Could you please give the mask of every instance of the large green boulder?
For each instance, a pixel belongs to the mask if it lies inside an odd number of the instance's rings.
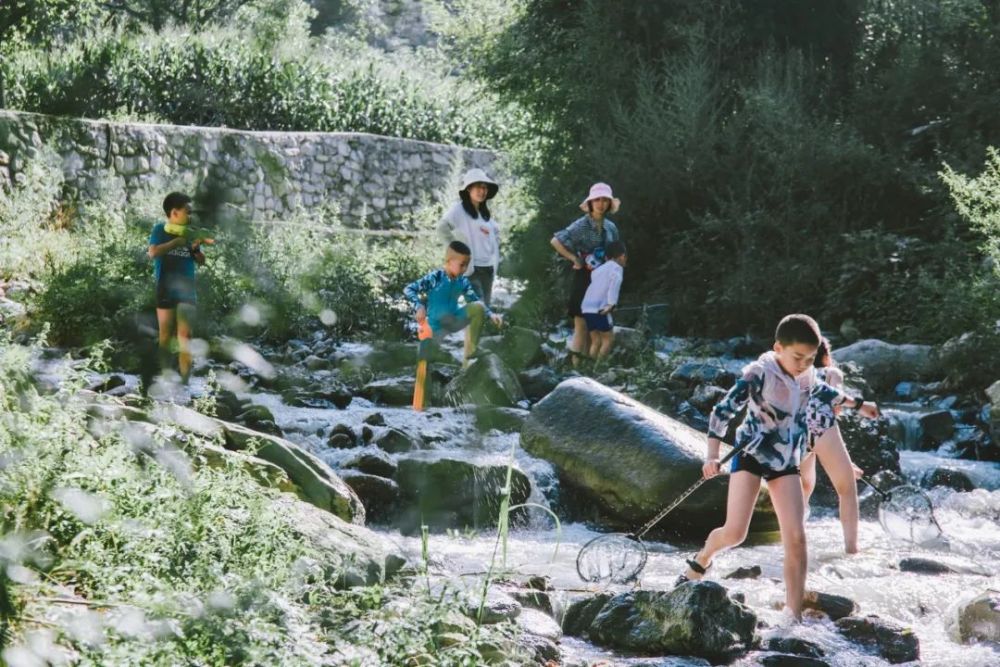
[[[579,377],[566,380],[532,409],[521,432],[521,445],[528,453],[553,463],[567,492],[572,507],[563,507],[570,513],[588,511],[595,506],[603,511],[602,519],[621,529],[630,530],[645,522],[700,478],[707,436],[591,379]],[[657,529],[700,537],[724,522],[728,477],[722,476],[707,482],[665,518]],[[755,532],[775,532],[778,523],[763,489],[751,528]]]
[[[446,387],[445,400],[448,405],[468,404],[510,407],[525,399],[525,395],[517,377],[497,355],[487,352],[480,352],[472,361],[469,366],[451,381]]]

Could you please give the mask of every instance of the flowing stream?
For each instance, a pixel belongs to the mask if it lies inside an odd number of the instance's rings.
[[[912,628],[920,639],[921,665],[987,667],[1000,664],[1000,654],[986,645],[964,646],[949,639],[948,628],[956,603],[1000,586],[1000,524],[1000,468],[998,464],[950,459],[940,453],[901,451],[903,473],[917,481],[931,467],[953,466],[965,472],[979,488],[966,494],[939,486],[929,491],[946,538],[939,544],[923,548],[892,540],[875,519],[863,519],[860,529],[862,552],[852,556],[844,555],[839,523],[831,511],[814,508],[807,524],[810,558],[808,588],[846,596],[858,603],[861,615],[874,614]],[[345,411],[289,407],[273,394],[255,393],[250,398],[270,408],[288,438],[308,448],[335,467],[346,457],[358,451],[327,449],[322,433],[336,422],[357,425],[372,412],[381,412],[387,422],[430,440],[429,449],[474,461],[506,464],[511,458],[532,479],[532,502],[545,503],[545,497],[558,487],[552,466],[529,455],[518,446],[518,434],[478,433],[470,414],[457,409],[434,409],[422,414],[403,408],[376,406],[358,397]],[[867,654],[838,634],[830,621],[808,618],[803,624],[790,626],[779,608],[784,595],[781,580],[782,551],[778,543],[743,547],[719,555],[709,577],[746,596],[747,602],[772,629],[762,630],[764,635],[779,627],[783,635],[804,638],[824,648],[827,661],[834,665],[884,665],[883,659]],[[534,522],[510,532],[507,548],[506,570],[525,575],[547,575],[564,597],[586,588],[575,572],[575,556],[581,545],[599,533],[582,524],[563,524],[560,531],[539,511]],[[468,586],[471,593],[480,588],[498,543],[495,529],[430,535],[431,572]],[[640,584],[647,589],[669,589],[696,545],[654,543]],[[583,665],[604,659],[610,664],[644,664],[609,653],[578,639],[564,637],[561,642],[565,656]],[[899,560],[908,556],[921,556],[951,565],[959,574],[933,575],[900,572]],[[764,574],[757,580],[722,580],[722,576],[740,566],[760,565]],[[420,539],[375,527],[380,532],[404,545],[412,553],[420,553]],[[680,661],[671,664],[705,664],[699,660]]]

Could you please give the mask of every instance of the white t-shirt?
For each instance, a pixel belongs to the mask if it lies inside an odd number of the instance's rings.
[[[467,214],[462,206],[461,202],[456,202],[445,213],[438,225],[437,230],[441,239],[446,243],[456,239],[467,244],[472,252],[472,259],[466,274],[470,276],[475,266],[492,266],[496,272],[499,264],[499,228],[494,218],[488,221],[480,217],[474,219]]]
[[[617,261],[609,260],[591,272],[591,280],[581,304],[581,313],[596,313],[608,306],[618,304],[619,292],[623,277],[623,268]]]

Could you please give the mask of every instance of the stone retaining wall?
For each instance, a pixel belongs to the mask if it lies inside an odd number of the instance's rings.
[[[344,222],[352,226],[365,221],[372,228],[401,228],[418,209],[458,187],[458,173],[475,165],[491,171],[496,157],[491,151],[359,133],[255,132],[213,128],[96,121],[0,110],[0,189],[24,179],[26,162],[41,155],[46,146],[60,156],[67,197],[78,199],[97,196],[101,185],[121,183],[127,196],[179,189],[210,194],[213,203],[232,205],[224,210],[238,211],[252,219],[276,218],[298,208],[307,210],[336,205]]]

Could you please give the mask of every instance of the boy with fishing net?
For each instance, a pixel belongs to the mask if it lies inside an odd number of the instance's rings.
[[[471,249],[461,241],[453,241],[446,247],[444,267],[433,271],[404,287],[404,296],[413,305],[418,326],[418,335],[421,341],[418,350],[418,365],[413,404],[414,409],[423,410],[425,399],[426,366],[430,342],[447,334],[465,329],[464,360],[462,365],[467,366],[476,349],[484,321],[487,316],[499,327],[502,323],[501,317],[490,310],[481,300],[466,274],[471,258]],[[459,306],[459,297],[464,297],[465,305]]]
[[[746,406],[746,415],[736,432],[735,447],[738,451],[732,459],[725,524],[710,533],[702,550],[688,562],[689,568],[679,581],[700,579],[708,570],[716,553],[739,544],[745,539],[762,480],[766,482],[779,524],[784,552],[784,577],[786,588],[786,607],[794,619],[801,619],[807,564],[803,493],[799,477],[799,466],[810,438],[823,447],[828,440],[842,440],[834,410],[843,405],[857,410],[863,415],[874,418],[879,414],[875,404],[851,397],[817,378],[813,364],[822,338],[817,323],[808,315],[794,314],[783,318],[776,329],[774,349],[745,367],[741,376],[723,399],[713,409],[710,420],[707,454],[702,470],[705,479],[720,474],[719,448],[730,421]]]
[[[206,258],[200,246],[215,243],[205,230],[193,228],[190,224],[192,198],[183,193],[171,192],[164,198],[163,207],[166,218],[165,222],[156,223],[151,232],[147,254],[154,263],[156,306],[159,334],[160,369],[169,367],[171,355],[170,348],[175,328],[179,351],[178,364],[182,381],[187,382],[191,369],[191,358],[189,346],[197,301],[195,286],[195,265],[204,265]]]

